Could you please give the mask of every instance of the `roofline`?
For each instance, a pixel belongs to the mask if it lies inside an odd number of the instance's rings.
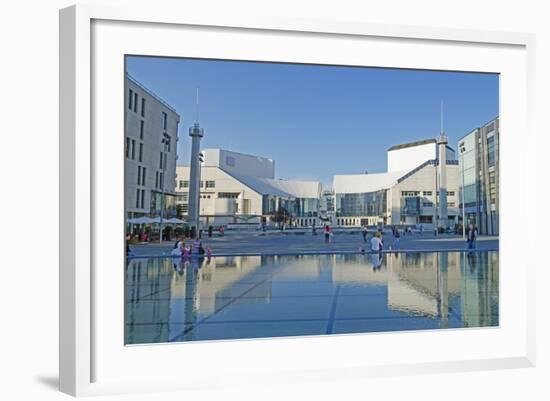
[[[468,136],[474,131],[486,126],[493,122],[500,119],[498,115],[497,116],[489,120],[485,123],[469,131],[467,131],[469,132],[458,139],[458,142],[462,140]]]
[[[151,96],[173,112],[181,119],[181,117],[175,109],[175,108],[171,106],[157,94],[138,81],[127,72],[126,73],[126,77],[133,83],[149,94]]]
[[[411,142],[408,143],[391,146],[388,150],[388,151],[392,151],[402,149],[418,146],[427,144],[431,143],[435,143],[437,142],[435,138],[430,138],[432,139],[428,139]]]
[[[245,153],[239,152],[221,148],[206,148],[202,150],[204,151],[207,150],[216,150],[228,152],[238,154],[238,155],[249,156],[264,159],[273,162],[275,162],[275,160],[271,158],[263,156]]]

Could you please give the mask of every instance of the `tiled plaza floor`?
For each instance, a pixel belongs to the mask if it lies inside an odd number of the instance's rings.
[[[216,235],[209,239],[206,234],[203,238],[203,245],[211,247],[214,254],[249,254],[286,252],[291,253],[305,253],[340,252],[358,251],[362,247],[368,249],[368,243],[363,242],[361,234],[357,231],[335,232],[330,243],[325,243],[323,234],[314,235],[310,232],[304,232],[300,234],[296,234],[290,231],[284,233],[276,232],[270,232],[265,235],[257,231],[243,233],[231,232],[222,237]],[[414,250],[466,250],[466,244],[460,235],[446,234],[435,236],[431,233],[426,233],[422,235],[415,233],[401,237],[398,246],[394,245],[393,238],[387,232],[384,237],[385,249]],[[169,255],[175,241],[161,243],[131,245],[132,252],[137,256],[156,256]],[[480,250],[493,250],[498,249],[498,237],[480,236],[475,247]]]

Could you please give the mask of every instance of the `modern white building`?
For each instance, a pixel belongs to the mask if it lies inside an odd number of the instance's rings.
[[[202,151],[204,158],[201,169],[200,192],[200,217],[202,226],[212,226],[239,224],[257,226],[261,224],[268,226],[278,224],[282,218],[287,221],[285,225],[304,226],[319,225],[318,211],[322,185],[316,181],[304,181],[275,179],[275,162],[267,158],[219,149],[206,149]],[[190,166],[177,166],[177,180],[176,184],[177,202],[181,217],[185,218],[188,211]]]
[[[333,185],[335,196],[336,224],[342,226],[351,226],[387,224],[396,225],[423,225],[426,229],[431,228],[437,223],[439,195],[438,146],[435,138],[391,147],[388,151],[388,172],[373,174],[335,175]],[[451,147],[446,146],[446,171],[448,220],[447,226],[453,228],[458,222],[458,162]]]
[[[425,139],[427,140],[422,140],[390,147],[387,152],[387,172],[400,172],[414,169],[426,160],[433,160],[438,158],[438,147],[433,145],[437,144],[437,139]],[[450,146],[447,146],[447,160],[455,160],[454,151]]]
[[[175,197],[174,188],[176,173],[178,130],[180,117],[174,109],[160,98],[130,76],[126,74],[125,85],[125,201],[126,218],[131,218],[143,216],[159,216],[162,208],[164,217],[175,217]]]

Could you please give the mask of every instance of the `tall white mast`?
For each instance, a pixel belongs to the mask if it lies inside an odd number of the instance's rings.
[[[447,197],[447,191],[446,168],[447,163],[446,156],[446,151],[448,139],[444,131],[443,118],[443,101],[441,101],[440,118],[440,134],[437,142],[438,146],[439,193],[439,220],[436,225],[441,228],[447,228],[448,224]]]

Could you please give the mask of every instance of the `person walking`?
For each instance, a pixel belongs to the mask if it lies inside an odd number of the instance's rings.
[[[363,242],[365,243],[367,242],[368,230],[367,226],[365,225],[363,225],[361,229],[361,233],[363,238]]]
[[[383,243],[381,239],[381,235],[380,232],[376,232],[375,236],[374,234],[370,241],[371,247],[371,251],[374,252],[381,252],[383,248]]]
[[[475,244],[477,237],[477,227],[476,229],[472,223],[471,225],[470,223],[467,237],[468,249],[475,249]]]
[[[393,238],[393,242],[392,247],[393,249],[397,249],[399,248],[400,234],[398,228],[395,226],[394,225],[392,230]]]
[[[332,234],[332,231],[329,225],[326,225],[324,229],[325,243],[329,243],[330,242],[330,238]]]
[[[132,237],[131,234],[127,234],[126,237],[126,257],[131,256],[132,252],[131,253],[131,249],[129,245],[130,242]]]

